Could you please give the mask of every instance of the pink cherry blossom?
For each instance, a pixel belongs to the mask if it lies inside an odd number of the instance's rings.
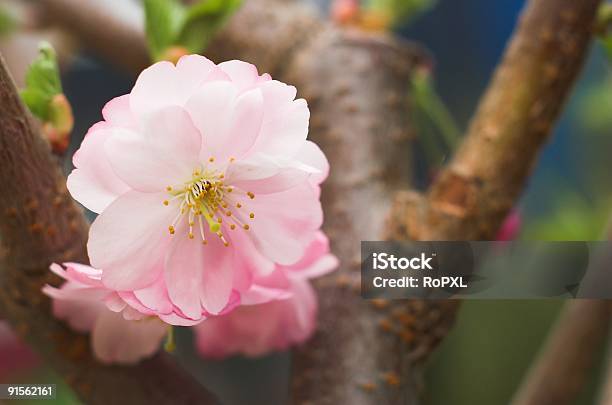
[[[497,235],[496,236],[496,240],[501,241],[508,241],[513,240],[517,237],[520,232],[522,220],[521,215],[519,210],[513,209],[508,215],[504,221]]]
[[[338,264],[337,259],[329,253],[329,245],[326,237],[321,232],[310,245],[305,255],[298,263],[288,266],[279,265],[271,275],[257,278],[256,283],[272,288],[280,289],[287,288],[292,294],[289,298],[251,306],[245,304],[227,315],[210,318],[194,327],[198,351],[205,357],[219,358],[235,354],[243,354],[249,356],[259,356],[275,350],[285,350],[291,345],[302,343],[311,336],[316,327],[317,300],[316,295],[308,279],[326,274],[336,268]]]
[[[291,265],[301,259],[321,226],[322,212],[319,197],[319,185],[328,175],[327,159],[315,144],[307,140],[309,110],[304,99],[295,99],[296,88],[259,74],[253,65],[238,61],[215,64],[199,55],[181,57],[178,63],[160,62],[143,71],[130,94],[115,98],[103,110],[104,119],[90,129],[73,160],[76,168],[68,178],[68,188],[75,199],[99,215],[90,229],[88,249],[92,267],[104,269],[100,282],[109,289],[119,291],[137,291],[157,285],[173,306],[186,318],[197,321],[209,314],[220,314],[250,290],[255,277],[271,273],[277,265]]]
[[[53,312],[56,317],[65,321],[77,332],[91,332],[92,347],[96,358],[105,363],[131,364],[151,356],[157,351],[168,330],[168,325],[152,314],[147,315],[129,305],[136,303],[134,293],[129,299],[124,299],[121,294],[107,289],[100,281],[101,272],[88,266],[72,263],[65,263],[66,270],[54,263],[51,267],[52,271],[67,280],[59,289],[49,286],[44,286],[43,291],[53,299]]]

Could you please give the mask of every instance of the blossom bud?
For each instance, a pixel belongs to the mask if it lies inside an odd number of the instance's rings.
[[[74,125],[74,119],[71,106],[64,94],[59,94],[54,95],[49,104],[49,120],[43,124],[43,134],[48,139],[51,144],[52,148],[55,153],[61,153],[65,152],[69,144],[70,138],[70,134]]]
[[[190,53],[185,47],[179,46],[171,46],[164,51],[161,56],[160,60],[168,61],[176,65],[180,58]]]

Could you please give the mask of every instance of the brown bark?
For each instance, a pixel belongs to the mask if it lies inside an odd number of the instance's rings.
[[[0,311],[18,333],[52,366],[66,379],[83,401],[89,404],[106,404],[128,403],[133,404],[168,403],[201,404],[214,403],[211,395],[173,362],[167,355],[161,354],[134,367],[104,366],[93,359],[87,336],[73,333],[63,323],[52,316],[48,299],[40,291],[45,283],[57,285],[60,281],[49,273],[48,267],[51,262],[76,261],[87,262],[85,247],[87,228],[82,212],[71,199],[65,187],[65,179],[51,156],[49,146],[38,134],[18,95],[13,82],[0,55],[0,160],[0,183],[3,187],[0,202],[0,228],[4,252],[0,266]]]
[[[533,167],[537,156],[551,131],[584,61],[590,42],[599,0],[532,0],[528,4],[502,60],[476,112],[466,136],[452,161],[440,174],[429,190],[424,200],[409,199],[408,204],[399,199],[398,208],[407,214],[406,221],[396,221],[403,225],[409,224],[406,230],[413,238],[434,240],[439,239],[485,240],[493,238],[508,212],[516,202]]]
[[[296,85],[309,104],[313,113],[310,135],[326,153],[331,163],[332,171],[322,190],[326,217],[324,228],[332,242],[332,250],[341,260],[342,264],[336,275],[316,282],[320,301],[319,329],[314,338],[304,347],[294,351],[294,376],[292,390],[294,403],[337,404],[341,403],[360,404],[378,403],[391,404],[418,404],[418,370],[414,368],[414,356],[426,355],[439,339],[446,334],[449,322],[448,303],[364,301],[359,294],[360,240],[377,240],[386,234],[385,221],[394,192],[411,184],[411,151],[410,96],[407,91],[412,71],[427,60],[418,48],[386,37],[374,37],[358,32],[337,31],[330,29],[312,38],[286,66],[285,78]]]
[[[608,331],[610,320],[610,303],[603,300],[574,300],[568,303],[539,356],[513,400],[511,405],[565,405],[573,404],[584,385],[595,361],[595,355],[599,350]]]

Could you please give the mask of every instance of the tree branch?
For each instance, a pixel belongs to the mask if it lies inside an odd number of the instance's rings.
[[[557,405],[572,404],[580,392],[593,365],[595,357],[608,331],[610,320],[610,303],[603,300],[573,300],[568,303],[538,358],[532,367],[513,400],[511,405]]]
[[[94,50],[108,61],[131,72],[139,72],[150,64],[143,27],[142,12],[134,1],[116,0],[109,2],[94,0],[38,0],[34,3],[38,9],[38,14],[43,24],[58,24],[89,48]]]
[[[522,15],[518,26],[491,83],[481,101],[465,138],[452,161],[440,174],[423,200],[405,195],[399,197],[395,212],[403,214],[404,221],[399,221],[398,232],[408,234],[414,239],[435,240],[485,240],[493,238],[509,211],[516,202],[535,163],[538,154],[550,133],[584,61],[590,43],[596,13],[600,0],[531,0]]]
[[[50,262],[76,261],[87,262],[85,247],[87,225],[81,211],[67,193],[64,177],[54,162],[48,145],[38,134],[20,99],[3,59],[0,55],[0,161],[0,181],[3,193],[0,203],[0,230],[6,253],[3,257],[0,274],[0,306],[2,313],[18,333],[54,367],[76,391],[83,401],[89,404],[106,404],[121,403],[140,404],[161,403],[165,404],[184,403],[214,404],[212,396],[166,355],[161,354],[134,367],[103,366],[92,357],[88,336],[72,333],[63,323],[52,316],[48,299],[40,291],[45,283],[57,285],[59,281],[48,269]]]

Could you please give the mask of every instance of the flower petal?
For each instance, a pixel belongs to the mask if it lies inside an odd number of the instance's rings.
[[[296,157],[298,159],[304,164],[311,167],[316,168],[319,172],[313,172],[310,177],[310,181],[315,185],[321,184],[329,175],[329,163],[326,157],[318,146],[314,143],[310,141],[306,141],[297,154]]]
[[[162,191],[169,185],[183,182],[189,179],[193,170],[199,166],[198,156],[201,145],[201,135],[193,124],[189,115],[182,107],[172,106],[160,110],[145,123],[144,134],[134,132],[126,130],[116,130],[114,135],[105,142],[105,150],[115,172],[128,184],[134,189],[146,192]]]
[[[204,160],[216,155],[226,146],[224,136],[227,130],[232,114],[232,109],[235,103],[238,95],[238,91],[235,85],[230,82],[218,81],[204,84],[187,102],[185,108],[190,114],[193,119],[195,125],[201,133],[203,138],[203,148]]]
[[[234,254],[236,250],[223,246],[221,240],[213,236],[209,240],[208,245],[204,251],[204,272],[202,282],[202,292],[201,301],[204,308],[211,314],[220,314],[225,309],[229,302],[232,291],[235,261]]]
[[[293,159],[287,159],[280,157],[273,157],[261,154],[230,164],[227,169],[225,175],[227,183],[244,191],[254,192],[256,194],[264,194],[277,193],[286,190],[306,181],[310,176],[320,174],[317,169]]]
[[[308,132],[310,113],[305,99],[294,100],[295,92],[293,87],[276,81],[269,81],[260,86],[264,99],[264,109],[265,113],[258,142],[253,148],[253,152],[263,152],[271,155],[294,156],[299,150],[306,139]]]
[[[232,81],[236,84],[241,92],[249,89],[253,87],[259,79],[259,75],[256,67],[252,64],[237,60],[231,60],[219,64],[218,67],[229,76]]]
[[[149,115],[166,106],[179,104],[177,88],[177,81],[176,68],[171,62],[163,61],[154,64],[141,72],[130,94],[130,106],[132,111],[141,118]]]
[[[167,332],[167,326],[155,318],[138,321],[126,321],[120,314],[105,310],[96,321],[92,334],[92,344],[95,355],[102,362],[108,364],[134,364],[143,359],[151,356],[157,352]]]
[[[209,131],[204,133],[204,145],[200,159],[205,160],[212,156],[219,162],[228,162],[231,157],[239,159],[247,153],[256,142],[262,124],[263,114],[263,101],[261,93],[258,89],[254,89],[243,94],[237,97],[229,108],[229,113],[226,117],[221,115],[220,119],[226,119],[225,127],[207,128]],[[208,116],[204,118],[216,120],[217,118],[212,116]],[[200,111],[199,114],[208,113],[208,111]],[[190,111],[194,116],[194,110]],[[218,132],[211,132],[214,130]]]
[[[96,213],[100,213],[119,196],[129,190],[128,186],[117,176],[105,155],[102,151],[105,143],[112,134],[112,129],[105,124],[93,126],[84,139],[79,150],[74,155],[73,162],[76,167],[68,177],[67,187],[73,198],[90,210]]]
[[[103,117],[106,122],[115,126],[123,127],[133,129],[137,128],[138,122],[131,110],[130,103],[130,95],[124,95],[115,98],[106,103],[102,110]]]
[[[164,206],[162,202],[165,197],[163,193],[153,194],[130,191],[120,197],[107,208],[93,223],[90,229],[88,245],[88,251],[91,262],[94,267],[104,269],[102,281],[109,288],[117,290],[132,290],[146,287],[156,280],[159,274],[159,266],[164,250],[170,241],[170,236],[167,229],[176,212],[169,207]]]
[[[135,297],[146,307],[158,313],[168,314],[172,312],[173,308],[172,303],[169,298],[163,276],[160,276],[156,282],[146,288],[134,291]]]
[[[323,217],[321,205],[310,183],[304,181],[302,184],[279,193],[257,195],[253,200],[245,200],[243,205],[255,212],[250,231],[256,246],[262,254],[277,263],[287,265],[297,262],[303,255],[308,245],[313,239],[316,231],[321,225]]]
[[[165,262],[165,270],[164,275],[170,299],[178,309],[188,317],[195,320],[200,319],[203,313],[202,306],[200,302],[202,281],[204,272],[204,247],[200,241],[196,239],[189,239],[184,229],[179,229],[172,242],[170,250]]]

